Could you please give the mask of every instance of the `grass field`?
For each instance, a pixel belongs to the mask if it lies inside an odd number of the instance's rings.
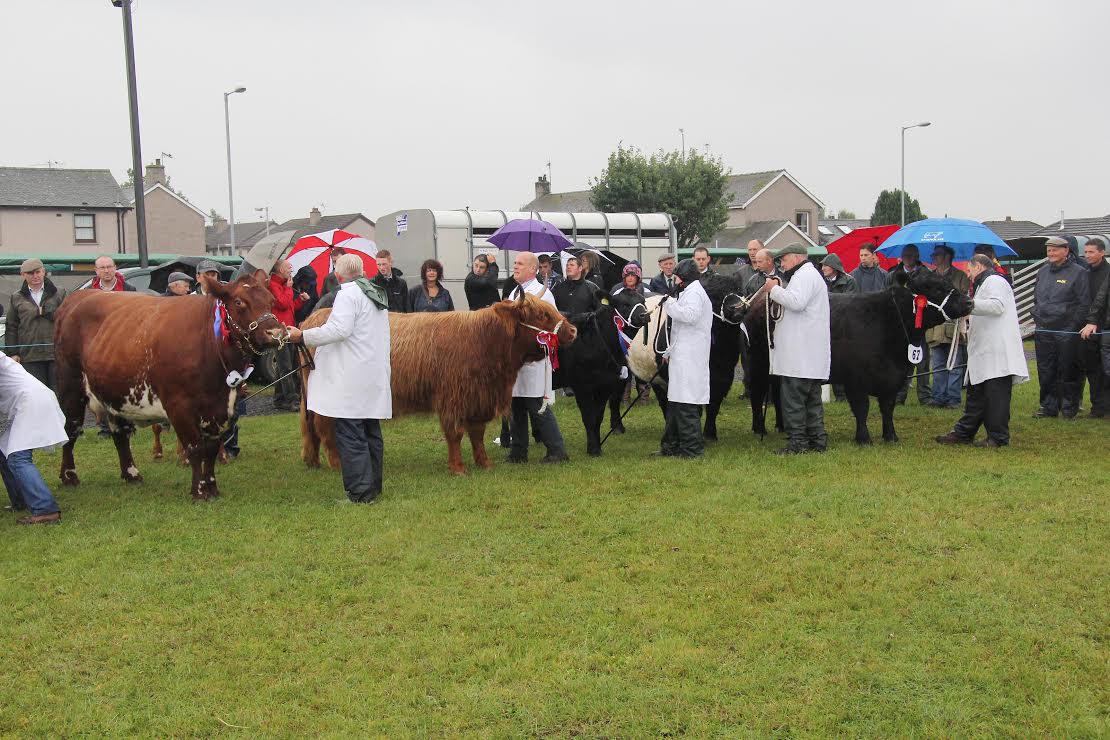
[[[1030,383],[1016,393],[1012,447],[1002,451],[940,448],[931,439],[949,429],[956,414],[909,405],[896,412],[902,444],[856,449],[846,404],[827,406],[831,452],[782,460],[768,453],[782,441],[752,437],[744,403],[730,398],[722,418],[722,439],[696,464],[646,459],[657,443],[662,421],[653,405],[632,412],[627,435],[611,439],[601,460],[587,459],[578,414],[569,400],[556,406],[574,462],[560,467],[503,465],[459,479],[448,476],[437,423],[425,417],[386,425],[386,493],[372,506],[345,505],[338,473],[303,468],[295,416],[245,419],[241,460],[220,468],[221,500],[194,505],[187,496],[188,472],[169,462],[149,462],[149,431],[135,444],[146,483],[130,488],[120,482],[111,443],[86,434],[76,449],[82,487],[59,492],[66,521],[59,527],[3,526],[0,629],[0,733],[19,736],[128,735],[632,736],[790,735],[1106,737],[1110,732],[1110,469],[1106,455],[1110,423],[1030,420],[1037,392]],[[35,456],[51,485],[57,481],[57,454]]]

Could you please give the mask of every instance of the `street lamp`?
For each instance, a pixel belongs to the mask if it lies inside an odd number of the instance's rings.
[[[122,12],[125,50],[125,59],[128,89],[130,123],[132,146],[132,164],[135,210],[136,232],[140,267],[148,267],[148,258],[142,171],[142,161],[137,103],[137,90],[131,8],[132,0],[111,0],[113,6],[121,8]]]
[[[230,246],[231,254],[234,254],[236,245],[235,234],[235,223],[233,199],[232,172],[230,136],[229,110],[228,99],[230,95],[245,92],[246,88],[240,86],[229,92],[224,92],[226,148],[227,148],[227,164],[229,199],[230,235]]]
[[[684,128],[679,128],[678,130],[680,134],[681,138],[682,146],[682,158],[685,159],[685,135]]]
[[[901,218],[900,225],[905,226],[905,132],[910,129],[930,126],[932,122],[921,122],[916,124],[901,127],[901,189],[900,193],[901,197]]]
[[[265,206],[263,207],[257,207],[253,209],[258,213],[264,213],[265,233],[266,238],[270,235],[270,206]]]

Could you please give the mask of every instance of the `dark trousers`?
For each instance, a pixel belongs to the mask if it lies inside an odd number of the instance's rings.
[[[40,361],[26,362],[22,363],[27,372],[53,391],[56,391],[55,378],[55,364],[53,360],[48,361]]]
[[[1073,416],[1078,410],[1077,403],[1080,392],[1080,376],[1078,362],[1078,337],[1074,335],[1044,333],[1038,332],[1035,336],[1035,346],[1037,367],[1040,390],[1040,408],[1045,415],[1054,416],[1060,413]]]
[[[781,381],[781,398],[785,431],[788,438],[788,448],[796,451],[813,450],[824,450],[827,446],[827,436],[823,422],[823,405],[821,399],[821,387],[823,382],[818,380],[788,377],[782,376]]]
[[[274,399],[274,406],[294,407],[299,402],[299,397],[297,391],[296,379],[292,374],[275,384]],[[278,377],[291,372],[296,365],[296,346],[292,344],[287,344],[277,350],[275,356],[277,372]]]
[[[241,416],[245,415],[246,411],[246,401],[240,397],[235,406],[234,415],[231,420],[227,429],[222,436],[221,441],[227,454],[232,457],[236,457],[240,452],[240,448],[238,443],[239,433],[238,421]]]
[[[981,426],[985,428],[988,437],[1001,445],[1008,444],[1010,437],[1008,428],[1013,384],[1012,375],[990,379],[978,384],[968,385],[964,415],[955,425],[953,432],[957,436],[970,440],[974,438]]]
[[[384,443],[379,419],[347,419],[335,418],[334,425],[336,445],[340,460],[342,476],[345,490],[349,499],[355,502],[370,502],[382,491]]]
[[[702,405],[668,401],[665,419],[665,426],[660,445],[661,453],[668,456],[699,457],[704,454],[704,442],[701,423]]]
[[[1110,409],[1110,397],[1107,393],[1106,378],[1103,372],[1100,336],[1096,335],[1087,340],[1080,342],[1079,354],[1082,373],[1080,384],[1080,403],[1082,399],[1082,378],[1086,379],[1089,389],[1092,413],[1105,415]]]
[[[527,460],[529,444],[528,424],[530,420],[533,429],[537,432],[540,441],[545,447],[548,455],[559,456],[566,454],[564,442],[552,407],[548,407],[541,415],[540,410],[543,398],[512,397],[511,405],[511,425],[510,434],[511,438],[510,457],[520,460]]]

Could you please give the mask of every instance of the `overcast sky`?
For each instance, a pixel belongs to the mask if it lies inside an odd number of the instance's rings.
[[[1010,0],[682,2],[579,0],[539,3],[328,0],[136,0],[134,16],[144,163],[167,151],[172,184],[203,210],[228,211],[222,92],[245,85],[248,92],[230,97],[237,220],[255,219],[254,207],[269,205],[276,221],[303,216],[322,203],[326,213],[361,212],[373,219],[401,208],[515,209],[532,198],[534,180],[551,160],[555,191],[586,188],[619,141],[648,150],[679,147],[682,127],[689,147],[707,147],[736,173],[784,167],[828,205],[869,216],[879,190],[898,186],[900,126],[928,119],[932,127],[906,132],[906,185],[928,215],[1054,221],[1062,208],[1070,219],[1110,214],[1110,94],[1110,4],[1104,0]],[[4,3],[2,61],[5,103],[0,120],[0,164],[25,167],[58,160],[64,167],[109,168],[121,182],[131,161],[120,11],[107,0],[38,0]]]

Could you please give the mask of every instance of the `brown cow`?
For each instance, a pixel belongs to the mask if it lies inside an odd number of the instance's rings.
[[[571,344],[576,336],[576,329],[549,304],[526,295],[519,299],[497,303],[488,308],[469,312],[389,314],[392,406],[394,417],[423,412],[436,412],[448,444],[448,463],[452,474],[465,474],[460,444],[464,431],[469,435],[475,463],[485,469],[493,466],[485,451],[484,433],[488,422],[509,412],[512,386],[522,365],[545,358],[545,353],[537,338],[537,330],[556,332],[560,344]],[[302,458],[310,467],[319,467],[319,447],[322,441],[332,469],[339,466],[332,419],[306,411],[307,399],[302,399]],[[300,327],[306,329],[325,324],[332,309],[320,309],[305,320]],[[309,369],[302,369],[302,386],[307,394]]]
[[[132,458],[129,439],[136,426],[169,421],[175,429],[193,468],[192,496],[201,501],[218,495],[214,472],[219,436],[233,413],[238,390],[227,386],[230,371],[243,372],[255,355],[279,343],[287,330],[271,313],[272,299],[265,274],[260,271],[227,284],[206,278],[210,295],[184,296],[170,301],[136,293],[104,293],[87,289],[70,294],[57,312],[54,336],[58,393],[70,440],[62,447],[61,480],[66,486],[79,484],[72,449],[82,429],[87,404],[99,417],[106,417],[119,457],[121,478],[134,484],[143,480]]]

